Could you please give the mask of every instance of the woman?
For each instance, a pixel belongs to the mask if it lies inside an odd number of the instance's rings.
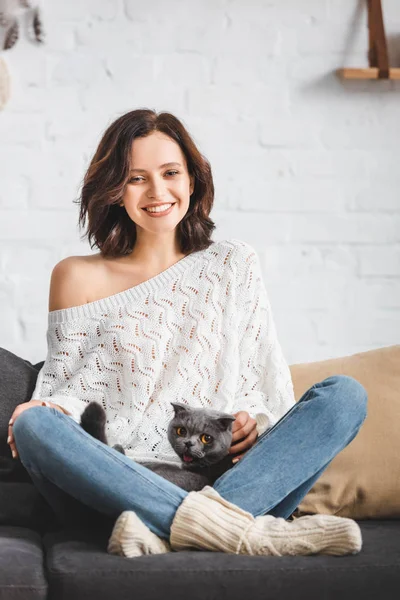
[[[238,240],[211,241],[214,223],[209,219],[214,193],[211,169],[180,121],[171,114],[137,109],[118,118],[105,132],[86,173],[80,200],[80,224],[88,217],[87,239],[101,250],[95,255],[66,258],[56,265],[51,275],[47,358],[38,376],[31,401],[17,406],[10,421],[9,442],[15,459],[18,455],[37,487],[62,521],[68,513],[68,502],[71,498],[115,520],[107,551],[129,557],[192,548],[240,554],[349,554],[361,550],[361,533],[353,520],[329,515],[315,515],[287,520],[336,454],[352,441],[366,416],[366,390],[354,379],[343,376],[331,377],[311,387],[296,404],[289,369],[281,351],[256,252],[248,243]],[[218,409],[235,415],[231,451],[239,461],[211,485],[196,493],[186,491],[139,464],[148,460],[179,462],[168,442],[166,434],[174,400],[186,402],[192,406]],[[109,447],[90,436],[79,425],[80,415],[90,399],[99,401],[106,409]],[[123,445],[126,456],[110,447],[117,442]]]

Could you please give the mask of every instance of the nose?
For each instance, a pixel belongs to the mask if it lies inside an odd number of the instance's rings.
[[[187,448],[189,448],[193,446],[193,442],[189,440],[190,441],[186,441],[185,444]]]
[[[162,200],[165,195],[165,191],[163,181],[153,180],[150,184],[148,195],[151,198]]]

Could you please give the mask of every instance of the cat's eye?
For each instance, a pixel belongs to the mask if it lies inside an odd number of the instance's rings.
[[[182,436],[186,434],[186,429],[182,427],[177,427],[176,430],[177,435]]]
[[[211,443],[213,437],[208,434],[201,434],[200,439],[200,440],[203,444],[207,444]]]

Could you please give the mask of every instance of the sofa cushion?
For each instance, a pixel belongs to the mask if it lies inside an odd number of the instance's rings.
[[[290,366],[297,401],[314,383],[332,375],[341,374],[353,377],[364,386],[368,394],[367,416],[355,439],[336,456],[299,505],[295,515],[323,513],[358,519],[400,518],[400,345],[355,354],[345,357],[312,363],[299,364]]]
[[[0,481],[27,482],[31,481],[29,475],[19,459],[13,459],[9,445],[7,443],[9,419],[17,406],[22,403],[27,402],[31,399],[35,386],[38,374],[38,370],[28,361],[21,358],[4,348],[0,348]]]
[[[39,534],[26,528],[6,526],[0,526],[0,598],[6,600],[43,600],[47,599],[48,587],[45,572],[42,542]]]
[[[246,598],[276,600],[315,600],[353,600],[357,598],[395,598],[400,585],[400,521],[361,521],[360,525],[364,542],[363,548],[359,554],[338,557],[325,555],[276,557],[235,555],[195,550],[129,558],[107,554],[108,533],[103,535],[85,532],[59,532],[45,535],[43,540],[46,555],[50,600],[107,600],[114,597],[120,600],[129,600],[133,598],[186,600],[191,597],[213,600],[242,600]]]
[[[58,527],[57,521],[51,508],[40,493],[36,489],[32,483],[18,482],[0,482],[0,526],[4,525],[25,527],[36,531],[40,534]]]
[[[20,460],[12,458],[10,447],[7,443],[8,429],[8,422],[16,406],[30,400],[35,386],[38,373],[43,362],[33,366],[30,362],[19,357],[6,349],[0,348],[0,525],[20,526],[31,528],[39,533],[54,528],[56,523],[53,511],[48,504],[34,486],[30,476]]]

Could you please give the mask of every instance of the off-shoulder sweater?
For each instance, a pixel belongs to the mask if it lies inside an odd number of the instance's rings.
[[[235,239],[213,242],[207,249],[193,252],[150,279],[119,293],[86,304],[48,312],[47,356],[38,376],[32,399],[51,401],[68,411],[76,422],[89,402],[96,401],[105,408],[107,420],[106,429],[109,445],[122,444],[127,456],[138,462],[180,463],[167,438],[167,426],[175,411],[170,402],[179,402],[195,408],[208,408],[232,414],[244,409],[256,420],[259,434],[273,426],[295,403],[291,374],[279,343],[257,253],[249,243]]]

